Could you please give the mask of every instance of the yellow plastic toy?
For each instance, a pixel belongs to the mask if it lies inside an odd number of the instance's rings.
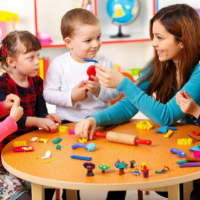
[[[152,126],[149,121],[141,121],[137,123],[136,127],[140,129],[147,130],[149,130],[153,128],[153,124]]]
[[[78,141],[79,143],[83,143],[83,144],[87,143],[87,140],[85,139],[79,139]]]
[[[164,136],[165,138],[169,138],[173,133],[173,131],[172,130],[168,130],[168,131]]]
[[[67,126],[63,126],[59,125],[58,127],[58,131],[61,133],[67,133],[68,131],[68,127]]]
[[[188,139],[184,138],[182,139],[178,139],[177,144],[180,145],[191,145],[192,143],[192,139],[190,138]]]
[[[11,22],[12,23],[12,27],[14,31],[15,29],[15,23],[18,22],[19,22],[19,18],[18,14],[10,12],[4,11],[0,11],[0,21],[3,22]]]
[[[44,142],[45,144],[49,141],[47,140],[49,139],[41,138],[37,141],[42,142]]]
[[[13,147],[18,147],[27,146],[27,145],[26,141],[16,141],[13,143]]]

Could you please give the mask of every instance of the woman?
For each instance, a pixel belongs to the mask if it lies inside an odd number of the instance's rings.
[[[155,53],[155,57],[150,62],[142,71],[141,76],[135,84],[118,72],[113,70],[108,69],[100,64],[96,64],[96,71],[100,82],[103,86],[111,88],[117,88],[117,90],[125,94],[126,97],[114,105],[107,109],[91,115],[76,124],[75,131],[79,137],[92,139],[96,126],[107,126],[125,123],[139,111],[141,112],[161,126],[169,125],[180,120],[184,123],[194,124],[192,120],[185,114],[181,110],[177,104],[175,95],[179,90],[188,92],[195,102],[200,105],[200,67],[199,63],[200,57],[200,19],[198,13],[191,7],[185,4],[177,4],[160,9],[150,21],[150,35]]]

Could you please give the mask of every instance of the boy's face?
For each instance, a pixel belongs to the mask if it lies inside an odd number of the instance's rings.
[[[74,32],[74,36],[71,38],[67,38],[66,37],[65,42],[67,46],[70,50],[72,58],[76,61],[79,62],[84,62],[84,59],[93,59],[96,55],[101,45],[101,39],[100,41],[101,33],[101,28],[99,23],[95,25],[81,24],[83,25],[77,25],[75,30]]]

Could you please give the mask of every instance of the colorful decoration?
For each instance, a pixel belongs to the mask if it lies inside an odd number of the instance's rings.
[[[102,170],[102,173],[106,173],[104,172],[110,168],[110,165],[101,164],[97,167],[101,170]]]
[[[140,174],[140,172],[137,167],[136,169],[132,170],[133,174],[137,176],[141,175]]]
[[[123,162],[118,162],[117,164],[115,163],[117,169],[119,169],[119,175],[123,175],[124,173],[124,168],[127,168],[128,164],[126,164],[126,163],[122,161]]]
[[[86,176],[94,176],[93,171],[91,171],[95,168],[95,164],[88,162],[87,162],[83,164],[84,168],[88,169],[87,170],[87,172]]]

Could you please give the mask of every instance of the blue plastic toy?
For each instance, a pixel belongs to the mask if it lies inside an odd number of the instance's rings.
[[[181,158],[185,157],[186,156],[185,152],[181,151],[183,150],[174,149],[176,148],[171,148],[170,151],[171,153],[176,154]]]
[[[84,61],[89,62],[93,62],[98,63],[98,61],[91,59],[84,59]]]
[[[74,155],[71,155],[71,158],[76,159],[85,160],[89,161],[93,158],[91,157],[87,157]]]
[[[84,148],[89,151],[94,151],[96,149],[96,145],[93,143],[88,144],[88,145],[81,143],[77,143],[71,146],[73,148],[71,149],[75,149],[79,147],[80,147]]]

